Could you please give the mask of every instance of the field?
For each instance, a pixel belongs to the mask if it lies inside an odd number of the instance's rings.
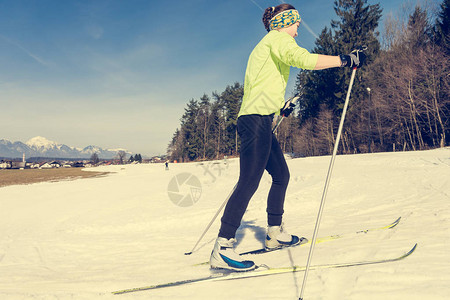
[[[239,158],[211,162],[170,164],[168,171],[163,164],[112,165],[78,170],[36,170],[37,174],[65,172],[78,172],[77,177],[95,171],[105,175],[83,180],[61,177],[58,182],[47,182],[25,185],[13,185],[0,188],[0,299],[15,300],[148,300],[231,300],[298,300],[304,274],[300,272],[237,280],[198,283],[113,296],[112,291],[196,278],[211,275],[209,265],[201,265],[209,259],[220,225],[220,215],[190,256],[183,254],[190,251],[237,181],[239,174]],[[450,190],[450,147],[426,151],[343,155],[337,155],[318,237],[343,236],[316,245],[311,265],[317,265],[358,262],[399,257],[417,244],[415,252],[404,260],[378,264],[330,269],[311,269],[304,293],[304,300],[448,300],[450,293]],[[331,156],[287,159],[291,176],[286,198],[283,219],[287,232],[303,236],[311,240]],[[267,196],[271,187],[271,176],[265,172],[257,191],[251,200],[237,234],[236,251],[243,252],[263,247],[267,223]],[[273,268],[305,266],[311,244],[259,255],[249,255],[245,258]],[[392,229],[364,231],[390,224],[401,216],[400,223]],[[18,171],[14,174],[25,174],[29,170]],[[1,176],[14,173],[0,171]]]
[[[63,180],[72,180],[84,178],[88,178],[102,176],[108,174],[108,172],[88,172],[84,171],[80,168],[61,168],[57,169],[35,169],[13,170],[0,170],[0,188],[5,186],[16,185],[30,184],[42,182],[55,182]]]

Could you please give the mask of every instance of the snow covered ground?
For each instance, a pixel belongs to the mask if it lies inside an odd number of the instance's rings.
[[[209,274],[208,266],[192,266],[208,259],[220,222],[215,223],[193,255],[184,256],[191,249],[217,209],[227,196],[237,180],[239,160],[233,159],[227,161],[181,164],[171,164],[169,172],[161,165],[133,165],[104,167],[92,170],[115,172],[106,177],[0,188],[0,299],[274,299],[298,299],[303,277],[303,272],[249,279],[195,284],[123,295],[112,295],[111,291],[196,277]],[[389,224],[398,217],[402,217],[400,224],[393,229],[370,232],[353,238],[344,238],[316,245],[312,264],[319,264],[376,259],[401,255],[418,242],[418,248],[411,256],[401,261],[375,265],[337,269],[311,270],[303,299],[450,299],[450,147],[431,151],[338,156],[336,162],[322,221],[319,236],[348,233]],[[288,231],[311,238],[330,157],[315,157],[289,160],[291,180],[287,195],[284,220]],[[266,224],[265,201],[271,178],[265,174],[258,191],[253,197],[238,234],[240,252],[262,246]],[[309,245],[252,257],[259,264],[263,263],[273,267],[306,264]],[[173,204],[192,192],[194,203]],[[177,179],[188,178],[191,185],[183,184],[177,192]]]

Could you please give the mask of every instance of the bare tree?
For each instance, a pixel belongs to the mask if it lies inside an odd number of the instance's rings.
[[[100,159],[99,161],[99,157],[97,153],[93,153],[90,158],[90,160],[94,165],[99,163]]]
[[[118,150],[117,157],[118,159],[120,164],[123,164],[125,160],[126,156],[126,152],[122,150],[120,150],[119,152]]]

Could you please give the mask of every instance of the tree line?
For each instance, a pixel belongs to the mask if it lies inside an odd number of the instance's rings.
[[[237,118],[243,95],[243,85],[236,83],[227,87],[222,93],[213,92],[212,97],[205,94],[199,100],[191,99],[189,102],[181,119],[181,128],[176,130],[170,143],[168,149],[168,155],[171,160],[186,161],[213,159],[217,159],[228,155],[232,156],[238,154],[239,142],[237,131]]]
[[[334,7],[338,19],[331,21],[330,26],[323,29],[311,52],[332,55],[348,53],[357,46],[368,45],[366,65],[357,71],[339,150],[340,153],[360,153],[404,150],[420,150],[447,146],[450,138],[449,126],[450,100],[449,90],[450,64],[449,30],[450,0],[443,0],[435,13],[428,7],[418,5],[409,12],[404,20],[391,16],[386,17],[383,33],[377,31],[382,14],[379,4],[371,5],[365,0],[335,0]],[[296,77],[295,92],[300,95],[296,112],[283,121],[276,134],[283,151],[303,156],[326,155],[332,152],[350,77],[352,71],[337,68],[318,71],[301,70]],[[233,83],[220,93],[214,92],[211,97],[205,94],[198,100],[190,100],[181,119],[181,126],[174,134],[168,148],[168,155],[172,160],[185,161],[219,158],[239,154],[239,145],[236,124],[244,87],[239,83]]]
[[[126,158],[127,154],[124,150],[119,150],[116,155],[115,158],[120,163],[118,164],[123,164],[126,162]],[[129,163],[137,162],[142,163],[142,161],[143,159],[141,154],[136,154],[133,156],[132,154],[128,160]],[[91,156],[90,159],[90,160],[94,165],[99,163],[101,160],[98,154],[94,152]]]

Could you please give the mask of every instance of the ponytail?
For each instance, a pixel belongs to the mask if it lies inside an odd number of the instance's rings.
[[[264,25],[266,30],[269,32],[270,30],[270,20],[273,18],[274,14],[275,7],[269,7],[265,9],[263,16],[262,21]]]

